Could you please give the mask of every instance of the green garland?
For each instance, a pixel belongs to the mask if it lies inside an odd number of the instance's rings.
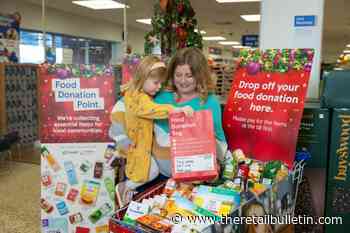
[[[267,72],[280,72],[284,73],[290,70],[300,70],[311,71],[311,68],[314,55],[314,49],[268,49],[264,51],[257,49],[242,49],[240,52],[240,57],[239,66],[248,68],[253,65],[255,66],[255,71],[259,70]]]
[[[98,76],[112,76],[113,74],[113,70],[112,66],[98,65],[86,65],[82,64],[78,65],[64,64],[57,64],[53,65],[48,65],[47,70],[48,74],[52,74],[57,76],[59,78],[63,78],[61,79],[72,77],[77,77],[90,78]]]

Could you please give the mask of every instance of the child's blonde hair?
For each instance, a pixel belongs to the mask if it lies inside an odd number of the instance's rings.
[[[121,87],[122,92],[128,90],[135,91],[141,91],[145,82],[148,78],[159,78],[160,80],[164,80],[166,76],[166,68],[165,66],[158,57],[154,56],[148,56],[144,58],[143,58],[139,65],[138,64],[137,69],[133,78],[131,81]]]
[[[196,89],[202,101],[205,102],[207,99],[209,93],[214,92],[215,86],[213,81],[211,75],[207,60],[203,54],[202,51],[197,48],[185,48],[176,52],[176,53],[172,58],[168,66],[167,78],[166,82],[170,90],[176,91],[176,87],[174,83],[174,75],[176,67],[180,65],[186,65],[186,64],[190,67],[192,74],[195,79],[197,84]]]

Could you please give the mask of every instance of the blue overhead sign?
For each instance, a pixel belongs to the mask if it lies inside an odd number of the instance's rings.
[[[294,26],[297,27],[309,27],[316,26],[316,16],[314,15],[306,15],[304,16],[295,16],[294,19]]]
[[[259,36],[257,35],[243,35],[242,38],[242,45],[245,46],[254,47],[258,47],[259,45]]]

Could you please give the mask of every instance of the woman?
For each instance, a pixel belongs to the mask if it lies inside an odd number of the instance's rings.
[[[222,126],[221,109],[220,104],[216,96],[213,94],[214,88],[206,58],[199,49],[193,48],[185,48],[178,51],[171,60],[168,66],[167,91],[162,91],[155,97],[154,102],[162,104],[171,104],[177,107],[181,107],[187,105],[191,106],[195,111],[209,109],[213,114],[214,127],[217,144],[217,156],[222,163],[226,157],[231,156],[227,150],[227,145]],[[171,171],[170,148],[168,120],[156,120],[154,126],[154,138],[152,148],[152,155],[156,160],[158,164],[160,172],[163,176],[171,177]],[[124,116],[125,108],[123,98],[116,103],[112,116],[112,120],[113,124],[110,131],[110,136],[116,141],[119,154],[123,156],[132,142],[127,137],[125,131],[125,120]]]
[[[227,150],[227,146],[222,125],[221,107],[217,97],[213,94],[214,90],[214,86],[208,65],[207,60],[200,50],[196,48],[185,48],[178,51],[171,60],[168,66],[168,76],[166,82],[167,86],[167,90],[159,92],[153,101],[160,104],[171,104],[176,107],[182,107],[186,105],[191,106],[195,111],[208,109],[212,112],[213,116],[215,135],[217,142],[218,159],[223,162],[225,154]],[[152,154],[155,158],[159,165],[160,173],[168,177],[171,177],[170,143],[169,136],[168,119],[155,121],[154,132],[155,140],[153,140]]]

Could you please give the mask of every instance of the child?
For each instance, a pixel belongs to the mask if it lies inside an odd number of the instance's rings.
[[[159,170],[156,162],[151,155],[153,132],[153,119],[163,119],[168,118],[170,112],[178,112],[182,111],[188,116],[193,115],[193,109],[187,106],[180,108],[175,108],[171,105],[165,104],[157,104],[153,102],[153,97],[157,94],[161,87],[162,80],[166,73],[166,69],[165,65],[159,58],[152,56],[148,56],[142,60],[137,69],[135,76],[132,81],[122,87],[122,91],[126,94],[124,95],[125,111],[125,129],[128,137],[132,142],[127,151],[126,157],[127,161],[126,166],[126,175],[128,180],[118,184],[116,190],[119,207],[126,205],[132,198],[134,189],[152,180],[157,177]]]

